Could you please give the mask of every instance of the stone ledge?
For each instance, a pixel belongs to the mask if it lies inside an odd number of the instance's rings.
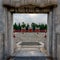
[[[8,6],[17,8],[23,5],[29,5],[30,4],[40,6],[38,7],[43,8],[51,6],[56,6],[57,4],[57,0],[30,0],[32,1],[28,0],[18,0],[20,1],[16,0],[4,0],[3,3],[4,6]],[[27,2],[28,2],[28,3],[27,4]]]

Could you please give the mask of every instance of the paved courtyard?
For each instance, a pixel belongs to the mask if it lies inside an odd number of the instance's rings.
[[[37,57],[15,57],[14,60],[47,60],[47,58],[45,57],[41,57],[35,56]]]
[[[22,48],[21,50],[16,53],[15,54],[14,60],[45,60],[47,59],[43,56],[46,56],[44,53],[40,52],[40,50],[36,48]]]
[[[45,54],[41,52],[37,51],[21,51],[17,53],[16,56],[45,56]]]
[[[47,59],[43,56],[47,56],[46,53],[45,54],[43,47],[44,49],[44,43],[42,42],[46,41],[46,38],[44,38],[45,33],[38,33],[40,34],[34,33],[23,33],[25,34],[19,33],[15,33],[16,38],[15,36],[14,40],[16,41],[16,50],[14,54],[13,55],[14,57],[15,55],[14,60],[45,60]]]

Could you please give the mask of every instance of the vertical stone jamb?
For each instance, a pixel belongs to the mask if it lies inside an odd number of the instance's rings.
[[[54,60],[57,60],[57,41],[56,37],[57,39],[56,32],[56,22],[55,24],[56,20],[56,16],[57,18],[56,13],[56,8],[53,8],[53,12],[52,10],[53,14],[52,16],[53,18],[52,17],[53,22],[53,26],[52,24],[53,28],[53,34],[52,32],[53,36],[52,47],[52,49],[53,55],[52,55]]]
[[[47,44],[47,48],[49,57],[50,56],[52,56],[52,45],[53,33],[52,35],[53,31],[53,28],[52,23],[53,25],[52,16],[52,11],[50,11],[48,15],[48,36],[47,41],[48,39]]]

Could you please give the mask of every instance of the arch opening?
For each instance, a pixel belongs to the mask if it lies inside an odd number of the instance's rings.
[[[47,15],[49,15],[48,17],[50,16],[50,12],[52,12],[52,9],[49,8],[47,8],[47,10],[44,8],[44,9],[42,8],[41,10],[40,8],[37,8],[38,12],[35,11],[35,9],[31,6],[31,7],[25,9],[24,7],[23,9],[21,8],[22,12],[21,11],[20,12],[17,10],[17,8],[14,8],[10,10],[8,8],[9,14],[11,14],[10,18],[14,18],[12,17],[14,13],[26,13],[26,14],[29,13],[29,14],[31,13],[34,14],[34,13],[39,14],[39,13],[47,13]],[[12,30],[8,31],[10,34],[8,34],[9,36],[8,39],[11,41],[11,44],[9,46],[11,46],[10,50],[11,50],[10,52],[11,52],[11,55],[13,55],[13,53],[15,52],[15,46],[14,43],[16,42],[12,41],[13,39],[11,37],[13,37],[12,35],[13,35],[12,33],[14,32]],[[49,48],[52,47],[49,45],[49,42],[52,42],[50,40],[51,35],[49,35],[49,31],[51,31],[51,30],[49,30],[49,29],[53,28],[50,25],[52,21],[49,22],[49,17],[47,22],[50,23],[50,24],[47,25],[50,27],[48,28],[48,35],[49,37],[48,37],[48,46],[47,49],[48,49],[48,56],[51,55],[49,53],[52,52],[52,49],[49,51]],[[13,24],[13,19],[12,19],[12,21],[9,20],[12,23],[10,24],[11,29],[13,29],[12,24]],[[31,8],[32,10],[30,10]],[[47,10],[49,10],[48,12]],[[9,39],[10,37],[11,39]],[[27,9],[27,11],[26,10]],[[53,8],[53,7],[52,8]],[[51,17],[50,18],[51,18]],[[8,22],[7,22],[8,23]],[[12,32],[11,32],[12,31]],[[52,33],[51,33],[52,34]],[[11,36],[10,36],[11,35]],[[14,36],[15,37],[15,36]]]

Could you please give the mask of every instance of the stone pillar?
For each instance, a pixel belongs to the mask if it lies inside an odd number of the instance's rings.
[[[60,43],[59,39],[60,40],[59,36],[60,38],[60,26],[59,28],[60,24],[60,0],[57,0],[58,7],[57,5],[57,7],[53,9],[53,23],[54,21],[53,28],[53,41],[52,45],[53,43],[52,48],[53,46],[52,51],[52,55],[54,59],[55,60],[60,60],[60,46],[59,48],[60,44],[59,41]]]
[[[59,41],[60,43],[60,37],[59,39],[60,35],[60,0],[57,0],[58,7],[57,5],[57,7],[53,9],[53,19],[54,23],[53,28],[54,28],[53,33],[53,57],[58,60],[60,60],[60,47],[59,47],[60,45]]]
[[[4,18],[3,15],[4,15],[4,9],[2,5],[3,4],[3,0],[0,0],[0,60],[4,60],[2,58],[4,54],[3,54],[3,46],[4,44],[3,44],[4,43],[3,40],[1,39],[2,37],[1,34],[4,34]],[[3,44],[3,45],[2,45]]]
[[[52,14],[53,13],[52,15],[53,25],[52,24],[53,28],[53,33],[51,34],[53,34],[52,47],[52,55],[54,60],[57,60],[57,41],[56,37],[57,39],[56,32],[56,24],[57,26],[56,21],[57,19],[58,21],[56,13],[56,8],[53,8]]]
[[[7,19],[8,17],[7,22],[7,36],[8,44],[7,42],[8,48],[8,53],[10,56],[11,50],[11,14],[8,10],[7,14],[8,12],[8,16]]]
[[[3,18],[4,10],[2,4],[2,0],[0,0],[0,32],[4,32],[4,25],[3,20],[4,22]]]
[[[7,33],[7,23],[8,15],[7,10],[8,9],[4,8],[4,59],[7,58],[8,54],[8,47],[7,42],[8,44],[7,36],[8,38]]]
[[[3,60],[3,56],[4,50],[3,52],[4,47],[3,49],[4,45],[3,35],[4,34],[0,33],[0,60]]]
[[[58,34],[57,35],[57,55],[56,53],[57,57],[57,60],[60,60],[60,33]]]
[[[11,43],[11,55],[15,52],[16,44],[16,42],[13,37],[13,14],[11,14],[11,18],[10,22],[11,22],[10,26],[11,26],[10,32],[11,36],[11,41],[10,39]]]
[[[48,26],[47,37],[48,35],[47,40],[47,47],[48,55],[52,56],[52,41],[53,36],[52,32],[53,34],[53,29],[52,24],[53,26],[52,15],[52,11],[50,11],[48,15]]]
[[[14,52],[15,44],[14,46],[13,34],[13,14],[12,16],[11,12],[8,11],[8,15],[7,26],[7,34],[8,38],[7,36],[8,40],[7,38],[8,42],[8,50],[10,55],[12,55]]]
[[[11,54],[12,56],[15,51],[16,46],[16,42],[13,37],[13,14],[12,13],[8,11],[8,15],[7,28],[7,32],[8,38],[7,36],[8,40],[7,38],[8,42],[8,46],[9,44],[8,48],[10,49],[7,50],[11,50],[8,52],[10,52],[10,56]]]
[[[4,8],[4,27],[5,25],[4,30],[4,46],[5,44],[4,55],[5,57],[3,58],[6,58],[11,55],[12,55],[12,54],[14,51],[14,46],[15,48],[13,37],[13,16],[10,11],[7,10],[7,8]]]
[[[49,14],[49,26],[48,24],[49,28],[49,50],[50,56],[52,56],[54,60],[58,59],[57,58],[57,46],[56,33],[56,23],[57,17],[56,12],[56,8],[52,8],[52,10]]]

